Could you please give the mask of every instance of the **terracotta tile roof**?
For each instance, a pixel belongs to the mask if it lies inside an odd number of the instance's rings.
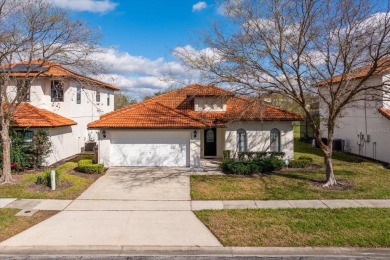
[[[243,121],[295,121],[302,120],[302,117],[298,115],[273,106],[260,104],[256,99],[235,96],[234,93],[214,86],[191,85],[184,88],[172,91],[136,104],[114,111],[104,115],[98,120],[89,124],[88,127],[93,128],[108,128],[112,127],[133,128],[204,128],[212,126],[219,126],[224,127],[228,122],[240,120]],[[194,99],[200,93],[220,97],[227,100],[227,111],[217,112],[202,112],[194,110]],[[204,92],[201,88],[205,88]]]
[[[104,127],[113,128],[203,128],[205,125],[198,120],[177,110],[171,108],[163,105],[157,102],[152,103],[142,103],[130,106],[128,109],[123,110],[119,113],[116,113],[106,117],[102,117],[101,119],[89,124],[88,127],[93,128],[106,128]]]
[[[16,127],[56,127],[76,125],[77,123],[72,120],[59,115],[52,112],[46,111],[48,110],[38,108],[28,103],[21,103],[17,108],[12,118],[12,125]]]
[[[390,109],[383,108],[379,108],[378,111],[384,116],[388,119],[390,120]]]
[[[42,66],[42,61],[38,60],[33,60],[28,66],[28,62],[21,62],[8,65],[2,67],[6,71],[16,66],[24,64],[29,67],[31,72],[28,73],[24,72],[7,72],[12,77],[24,77],[28,76],[32,77],[36,76],[40,73],[39,77],[68,77],[80,80],[81,81],[86,81],[91,83],[96,84],[102,87],[114,90],[119,90],[118,87],[87,76],[82,75],[67,68],[59,64],[52,62],[47,61]],[[40,69],[46,69],[46,71],[38,72],[34,71],[34,65],[38,65]]]
[[[212,85],[206,85],[208,86],[198,84],[194,84],[186,87],[187,91],[190,90],[187,96],[235,96],[235,93],[230,91],[228,91]]]
[[[363,77],[366,76],[372,67],[372,65],[368,65],[360,67],[350,72],[349,75],[344,75],[345,76],[347,80],[358,79]],[[378,62],[378,67],[374,73],[372,74],[375,75],[382,75],[385,73],[390,72],[390,57],[388,57],[383,59]],[[341,81],[343,79],[343,74],[333,77],[333,83],[337,83]],[[330,78],[329,80],[325,80],[318,83],[317,86],[321,86],[325,85],[330,82]]]

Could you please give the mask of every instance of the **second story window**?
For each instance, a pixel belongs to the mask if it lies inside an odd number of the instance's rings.
[[[107,106],[110,106],[110,93],[107,93]]]
[[[64,100],[64,92],[62,82],[58,80],[54,80],[52,81],[51,82],[51,101],[54,102],[63,102]]]
[[[82,86],[78,85],[76,91],[77,91],[76,96],[76,102],[77,104],[81,104],[81,87]]]
[[[96,102],[100,102],[100,91],[98,90],[96,90]]]
[[[17,80],[17,87],[20,92],[23,96],[24,97],[23,100],[25,102],[30,102],[30,90],[31,86],[30,84],[30,80]]]

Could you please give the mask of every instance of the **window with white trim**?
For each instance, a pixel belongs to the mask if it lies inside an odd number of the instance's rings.
[[[281,150],[280,136],[280,132],[279,129],[275,128],[271,130],[270,135],[270,151],[273,152],[280,152]]]
[[[64,91],[62,82],[59,80],[52,80],[51,83],[51,101],[54,102],[63,102],[64,100]]]

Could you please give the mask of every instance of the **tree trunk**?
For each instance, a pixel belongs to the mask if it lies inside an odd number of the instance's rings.
[[[326,183],[322,186],[325,187],[329,187],[337,184],[334,174],[332,160],[332,156],[331,151],[330,153],[326,153],[324,157],[324,161],[326,169]]]
[[[11,158],[10,154],[11,144],[9,134],[9,122],[8,124],[4,118],[1,123],[2,127],[1,136],[2,140],[3,156],[3,164],[1,181],[4,183],[11,183],[13,179],[12,180],[11,169]]]

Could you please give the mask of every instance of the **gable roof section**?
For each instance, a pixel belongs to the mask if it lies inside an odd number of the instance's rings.
[[[102,87],[107,88],[113,90],[119,90],[118,87],[87,76],[82,75],[67,68],[59,64],[52,62],[47,61],[41,67],[42,61],[38,60],[33,60],[29,65],[28,62],[23,62],[15,63],[3,68],[3,70],[7,72],[10,76],[15,77],[24,77],[28,76],[35,77],[33,76],[44,77],[67,77],[89,82],[93,84],[96,84]],[[29,66],[30,71],[27,76],[26,71]],[[22,68],[24,64],[24,69]]]
[[[215,126],[225,127],[225,123],[236,120],[247,121],[293,121],[302,120],[301,116],[270,105],[261,104],[258,100],[254,99],[236,96],[234,93],[214,86],[204,86],[198,84],[188,86],[184,88],[175,90],[130,106],[105,114],[98,120],[89,124],[88,127],[93,128],[205,128]],[[194,98],[197,96],[216,96],[227,99],[227,111],[215,112],[203,112],[194,110]]]
[[[383,108],[379,108],[378,111],[385,117],[390,120],[390,109]]]
[[[78,124],[74,121],[54,113],[47,110],[38,108],[28,103],[21,103],[17,108],[12,118],[12,125],[15,127],[21,127],[25,128],[30,127],[40,127],[44,128],[49,127],[58,127],[75,125]]]

